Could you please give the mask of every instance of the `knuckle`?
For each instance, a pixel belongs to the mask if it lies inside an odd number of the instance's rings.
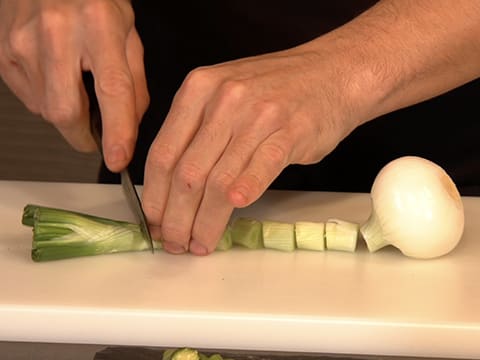
[[[161,220],[163,216],[163,210],[156,202],[145,199],[142,199],[142,207],[148,220],[150,224],[156,225],[160,225],[161,224]]]
[[[208,180],[208,188],[224,194],[226,193],[231,185],[235,180],[235,176],[228,171],[224,171],[214,170]]]
[[[110,15],[115,8],[115,2],[107,0],[88,0],[84,1],[82,9],[82,15],[87,19],[94,21],[107,20]]]
[[[51,7],[44,11],[40,14],[39,19],[40,28],[43,32],[52,33],[58,31],[62,31],[65,27],[68,21],[68,17],[63,9],[59,8]]]
[[[49,106],[45,106],[42,111],[42,116],[48,121],[54,124],[58,127],[61,128],[69,127],[73,122],[76,118],[77,113],[72,106],[70,106],[60,101],[54,105]]]
[[[22,28],[18,28],[11,31],[8,36],[7,46],[10,53],[14,58],[23,58],[28,57],[31,49],[31,37],[28,31]]]
[[[289,154],[287,150],[284,146],[274,143],[264,143],[259,149],[262,155],[272,166],[276,168],[285,166],[287,163]]]
[[[224,101],[229,103],[239,101],[243,99],[248,90],[248,86],[245,81],[229,79],[222,83],[219,90],[220,97],[220,101]]]
[[[100,92],[108,96],[117,97],[123,97],[131,95],[133,90],[132,87],[132,82],[131,78],[128,73],[119,69],[110,68],[104,70],[98,77],[98,88]]]
[[[248,189],[248,194],[260,194],[262,190],[264,187],[265,181],[256,174],[252,173],[251,173],[247,175],[246,189]]]
[[[52,8],[42,12],[39,19],[40,36],[44,47],[46,49],[45,54],[51,57],[61,57],[65,52],[65,37],[71,32],[68,31],[69,15],[61,9],[56,8]]]
[[[259,120],[262,125],[272,125],[277,127],[281,124],[280,120],[282,119],[282,106],[278,102],[272,101],[264,101],[258,102],[255,106],[255,111]]]
[[[107,0],[85,0],[81,12],[81,16],[85,22],[93,32],[93,33],[104,32],[111,28],[112,24],[124,26],[125,29],[130,29],[134,24],[135,19],[134,12],[130,3],[126,1],[120,1],[122,2]]]
[[[176,161],[176,156],[173,147],[167,144],[162,144],[154,143],[149,151],[148,158],[148,162],[151,167],[157,171],[168,174],[172,171]]]
[[[211,86],[215,79],[215,76],[211,70],[207,67],[198,67],[188,73],[183,82],[182,86],[182,90],[188,93],[195,93],[205,90],[207,86]]]
[[[192,192],[196,192],[201,191],[205,183],[206,178],[203,172],[200,167],[193,163],[184,162],[179,165],[176,170],[174,175],[174,179],[175,183],[179,186],[185,191]]]
[[[110,1],[102,0],[86,0],[88,1],[84,1],[83,7],[82,9],[84,14],[93,16],[95,15],[107,13],[111,10],[111,6]]]
[[[190,233],[187,231],[185,226],[180,226],[168,223],[161,224],[162,239],[166,241],[173,242],[181,244],[188,244],[190,237]]]

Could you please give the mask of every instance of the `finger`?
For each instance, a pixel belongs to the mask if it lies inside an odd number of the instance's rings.
[[[117,172],[126,167],[132,156],[137,136],[138,126],[135,99],[135,90],[131,72],[129,68],[125,48],[126,39],[123,34],[113,31],[105,31],[103,27],[90,36],[96,40],[87,45],[88,61],[95,79],[95,88],[102,116],[103,134],[103,150],[107,167],[112,171]],[[113,29],[107,26],[106,28]]]
[[[142,202],[145,213],[149,222],[152,235],[155,239],[162,239],[161,226],[170,188],[173,171],[178,161],[198,129],[202,117],[204,104],[210,93],[209,87],[200,82],[198,85],[189,75],[174,97],[171,108],[161,128],[151,146],[146,160],[145,171],[144,190],[142,196]]]
[[[206,111],[202,125],[198,130],[176,167],[172,179],[168,198],[162,222],[162,234],[165,241],[165,246],[174,249],[180,246],[184,251],[188,250],[193,223],[201,200],[204,195],[205,184],[211,170],[221,156],[231,137],[231,127],[225,124],[224,108],[228,106],[225,102],[219,106],[215,105],[209,107],[214,111]]]
[[[182,164],[188,164],[186,173],[187,177],[173,180],[166,212],[170,209],[181,209],[182,219],[176,219],[178,228],[191,231],[190,252],[200,255],[205,255],[213,251],[234,208],[227,195],[229,187],[236,177],[245,169],[258,146],[278,128],[285,116],[275,111],[270,107],[251,105],[235,97],[225,98],[219,95],[214,104],[211,116],[207,110],[205,124],[200,128],[181,161],[178,168],[181,174]],[[188,186],[189,191],[192,187],[196,191],[190,192],[183,188],[193,182],[196,186]],[[163,224],[169,224],[170,219],[166,214]],[[192,173],[196,174],[192,182]]]
[[[287,130],[281,130],[276,132],[266,139],[263,143],[259,145],[246,168],[236,179],[232,184],[229,190],[229,198],[234,207],[244,207],[249,205],[259,198],[273,181],[290,162],[290,156],[292,149],[290,135]]]
[[[192,230],[190,249],[191,252],[197,255],[203,255],[213,252],[224,231],[233,210],[233,206],[228,196],[231,185],[248,164],[254,151],[260,141],[260,132],[256,131],[252,131],[242,136],[238,136],[231,140],[224,152],[221,158],[213,168],[208,178],[203,197],[196,215]]]
[[[128,64],[131,72],[134,85],[136,110],[136,114],[138,121],[140,121],[148,107],[150,99],[147,84],[144,62],[144,51],[142,43],[137,31],[134,28],[130,33],[127,40],[127,50],[126,52]]]
[[[71,46],[71,38],[67,36],[57,36],[55,37],[46,37],[43,41],[44,46],[40,49],[41,69],[41,74],[48,74],[42,81],[43,88],[41,92],[43,96],[42,107],[42,115],[55,126],[72,147],[79,151],[88,152],[96,150],[96,146],[90,132],[87,96],[84,91],[78,60],[80,57],[77,48]]]

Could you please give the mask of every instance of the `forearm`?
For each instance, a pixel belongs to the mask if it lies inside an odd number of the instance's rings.
[[[322,51],[332,46],[336,49],[331,53],[340,54],[337,63],[345,67],[344,75],[348,77],[344,81],[355,107],[359,108],[360,123],[378,116],[433,97],[459,86],[480,76],[480,0],[459,0],[454,3],[450,0],[383,0],[348,24],[316,40],[309,45]]]

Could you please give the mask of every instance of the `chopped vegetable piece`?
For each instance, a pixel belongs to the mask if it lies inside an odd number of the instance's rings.
[[[162,358],[162,360],[235,360],[231,359],[224,358],[219,354],[213,354],[209,356],[194,349],[188,348],[182,348],[178,349],[169,349],[164,351]]]
[[[197,350],[192,349],[188,348],[182,348],[184,349],[179,349],[172,353],[171,360],[200,360],[200,356]]]
[[[330,219],[326,222],[325,231],[326,246],[328,250],[335,250],[353,252],[355,251],[359,234],[359,224],[338,219]]]
[[[240,217],[235,220],[231,226],[232,238],[233,244],[238,245],[251,249],[260,249],[264,247],[263,241],[262,230],[262,223],[256,219]]]
[[[296,247],[295,242],[295,237],[294,224],[284,222],[268,221],[262,221],[263,233],[263,240],[265,248],[274,249],[284,251],[294,251]]]
[[[227,226],[227,227],[222,236],[219,242],[216,247],[216,250],[225,251],[230,249],[233,245],[232,235],[232,231],[231,226]]]
[[[299,221],[295,223],[295,235],[297,248],[302,249],[320,251],[325,251],[325,222],[315,222]]]

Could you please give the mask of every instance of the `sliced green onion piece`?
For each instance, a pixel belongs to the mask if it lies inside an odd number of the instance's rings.
[[[295,235],[297,248],[302,249],[320,251],[325,251],[325,222],[314,222],[300,221],[295,223]]]
[[[325,234],[326,246],[328,250],[335,250],[353,252],[355,251],[359,234],[359,224],[338,219],[330,219],[326,222],[325,229]]]
[[[173,360],[200,360],[200,356],[198,351],[194,349],[188,348],[183,348],[177,350],[172,354],[170,359]]]
[[[296,247],[295,242],[295,237],[294,224],[284,222],[270,221],[262,221],[263,233],[263,239],[265,248],[274,249],[284,251],[294,251]]]
[[[251,249],[260,249],[264,247],[262,233],[262,223],[256,219],[250,218],[240,217],[235,219],[231,226],[231,230],[232,240],[233,244],[237,245]]]
[[[232,229],[230,225],[228,225],[216,247],[216,250],[223,251],[229,250],[233,245],[232,233]]]

